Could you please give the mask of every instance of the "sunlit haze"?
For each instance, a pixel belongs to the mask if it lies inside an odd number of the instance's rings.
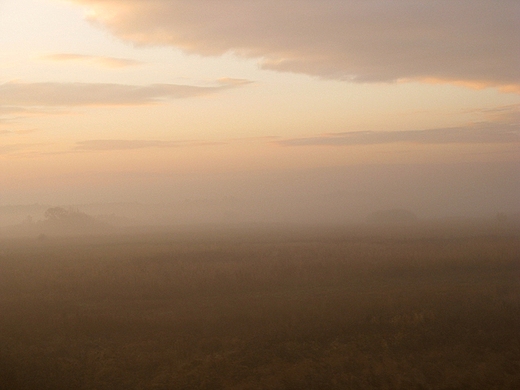
[[[362,220],[371,212],[382,209],[407,209],[421,218],[478,217],[520,213],[520,3],[515,0],[412,1],[308,0],[151,1],[147,0],[0,0],[0,206],[29,204],[60,205],[143,204],[152,210],[148,222],[166,223],[243,222],[345,222]]]

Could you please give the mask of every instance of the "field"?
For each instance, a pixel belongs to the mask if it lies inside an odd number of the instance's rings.
[[[420,233],[373,231],[359,232],[341,228],[306,229],[248,229],[134,233],[99,237],[8,239],[0,240],[0,389],[98,389],[520,389],[520,236],[516,233],[496,233],[425,231]]]

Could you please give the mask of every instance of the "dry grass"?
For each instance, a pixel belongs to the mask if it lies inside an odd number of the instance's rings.
[[[449,237],[352,235],[341,231],[321,232],[266,233],[158,234],[90,238],[0,241],[0,389],[441,389],[520,389],[520,242],[517,236],[467,236]]]

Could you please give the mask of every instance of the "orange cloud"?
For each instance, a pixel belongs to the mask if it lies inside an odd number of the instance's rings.
[[[300,0],[296,2],[291,0],[189,0],[150,1],[146,0],[68,0],[86,6],[90,20],[109,29],[115,35],[138,44],[170,45],[186,51],[206,55],[219,55],[228,52],[247,57],[258,58],[263,68],[281,71],[295,72],[357,82],[392,82],[400,80],[418,80],[437,79],[472,87],[493,86],[505,91],[518,92],[520,83],[520,2],[513,0],[440,0],[434,1],[400,0]]]
[[[75,149],[79,151],[103,151],[126,150],[160,148],[173,148],[191,146],[220,145],[224,143],[220,142],[189,141],[172,141],[150,140],[128,140],[106,139],[104,140],[89,140],[77,142]]]
[[[42,59],[57,62],[79,62],[88,63],[104,67],[111,68],[121,68],[142,65],[143,62],[131,59],[119,58],[100,56],[85,55],[72,53],[56,53],[43,56]]]
[[[354,132],[332,133],[320,135],[312,137],[289,139],[277,141],[275,143],[282,146],[334,146],[357,145],[370,145],[400,143],[429,144],[463,144],[520,143],[520,121],[509,123],[495,123],[491,122],[475,123],[466,126],[420,130],[400,131],[370,131]]]
[[[499,84],[495,82],[486,81],[478,80],[456,80],[442,79],[431,77],[422,77],[415,80],[426,84],[434,84],[432,85],[441,84],[439,85],[447,84],[464,87],[470,89],[479,90],[496,87],[502,92],[507,93],[520,93],[520,84]],[[412,79],[403,79],[398,82],[404,82],[415,81]]]
[[[8,82],[0,85],[0,109],[8,110],[14,107],[77,106],[88,106],[99,105],[103,106],[126,105],[140,105],[160,102],[169,100],[201,96],[215,93],[247,84],[248,80],[222,79],[215,86],[205,87],[173,84],[133,85],[98,83],[59,83],[55,82],[39,83]]]
[[[25,144],[19,143],[17,144],[10,144],[0,145],[0,155],[10,154],[14,153],[29,152],[36,146],[39,146],[36,144]]]

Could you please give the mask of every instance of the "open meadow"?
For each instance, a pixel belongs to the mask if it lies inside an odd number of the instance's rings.
[[[518,232],[492,233],[435,230],[418,232],[357,231],[338,228],[308,229],[259,229],[147,232],[94,237],[49,237],[0,240],[0,390],[120,389],[498,389],[519,389],[520,385],[520,244]]]

